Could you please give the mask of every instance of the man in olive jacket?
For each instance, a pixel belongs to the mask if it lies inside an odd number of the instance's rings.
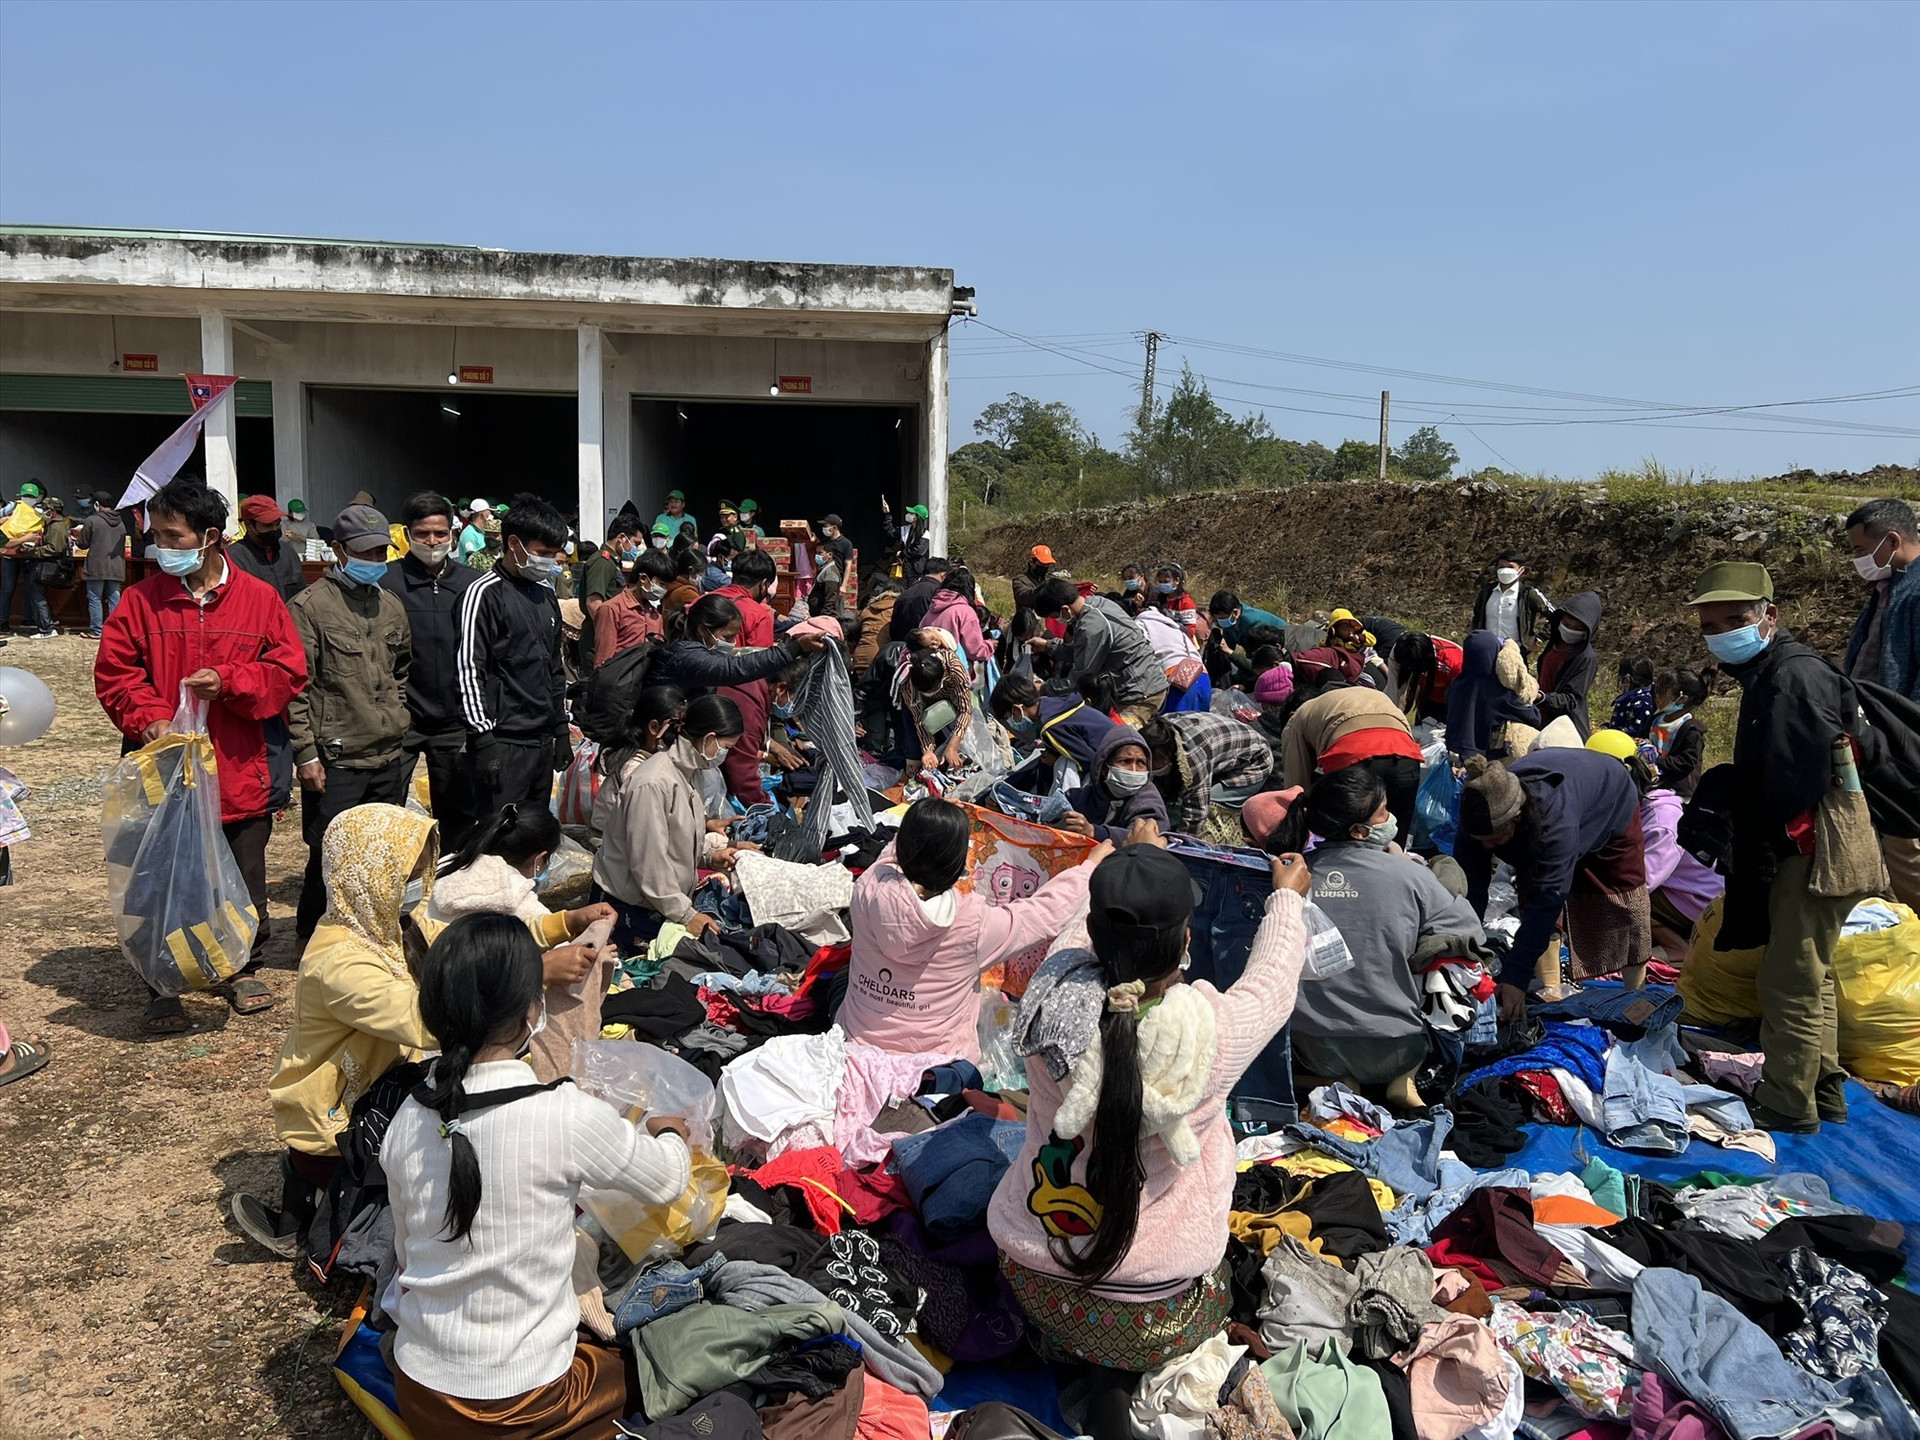
[[[296,772],[302,791],[303,836],[310,851],[295,925],[303,943],[311,936],[327,906],[321,870],[322,841],[329,822],[349,808],[370,803],[404,804],[415,758],[403,744],[408,728],[407,684],[411,663],[411,632],[404,604],[382,585],[389,537],[387,518],[371,506],[352,505],[340,514],[334,528],[335,567],[289,601],[289,610],[306,654],[311,683],[289,704],[288,717]]]

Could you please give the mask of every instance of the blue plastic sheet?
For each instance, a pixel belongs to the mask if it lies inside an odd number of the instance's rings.
[[[1059,1393],[1050,1368],[1044,1365],[1016,1366],[1002,1362],[983,1363],[955,1363],[947,1374],[940,1394],[928,1402],[931,1411],[962,1411],[990,1401],[1000,1401],[1017,1407],[1060,1434],[1074,1433],[1059,1411]]]
[[[1452,855],[1457,833],[1458,811],[1461,784],[1454,776],[1449,758],[1443,754],[1426,766],[1417,789],[1412,846],[1423,853],[1434,852]]]
[[[1920,1143],[1920,1118],[1891,1109],[1855,1081],[1845,1086],[1851,1120],[1845,1125],[1825,1125],[1817,1136],[1775,1134],[1778,1162],[1771,1165],[1754,1152],[1696,1144],[1682,1157],[1651,1156],[1612,1148],[1588,1127],[1526,1125],[1527,1145],[1506,1162],[1535,1174],[1582,1170],[1589,1159],[1599,1157],[1617,1169],[1673,1185],[1707,1170],[1758,1176],[1802,1171],[1822,1176],[1836,1199],[1878,1218],[1898,1221],[1914,1233],[1920,1224]],[[1920,1280],[1914,1255],[1909,1254],[1908,1281]]]

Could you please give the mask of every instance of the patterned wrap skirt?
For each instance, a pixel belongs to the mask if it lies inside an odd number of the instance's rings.
[[[1043,1357],[1056,1362],[1080,1361],[1131,1372],[1143,1372],[1192,1350],[1225,1327],[1229,1313],[1230,1292],[1229,1271],[1225,1262],[1172,1296],[1144,1302],[1128,1302],[1105,1297],[1076,1282],[1030,1269],[1002,1256],[1001,1269],[1037,1336]]]

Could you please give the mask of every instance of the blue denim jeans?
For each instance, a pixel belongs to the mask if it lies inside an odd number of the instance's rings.
[[[704,1281],[727,1260],[723,1253],[717,1252],[692,1269],[677,1260],[666,1260],[634,1276],[612,1303],[616,1335],[620,1335],[677,1312],[705,1299]]]
[[[25,617],[31,628],[42,633],[55,629],[52,611],[47,598],[44,582],[38,576],[39,561],[27,561],[24,566],[24,605]]]
[[[106,616],[111,614],[119,602],[121,591],[121,582],[116,580],[87,578],[89,632],[97,633],[101,631]]]
[[[1219,989],[1225,990],[1242,975],[1272,887],[1269,874],[1264,872],[1189,858],[1182,860],[1203,895],[1195,910],[1191,928],[1189,980],[1205,979]],[[1283,1026],[1236,1084],[1229,1098],[1229,1114],[1237,1135],[1256,1134],[1277,1130],[1299,1118],[1293,1083],[1289,1028]]]

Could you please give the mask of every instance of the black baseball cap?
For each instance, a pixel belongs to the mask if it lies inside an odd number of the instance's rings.
[[[1118,849],[1097,866],[1089,883],[1089,916],[1109,931],[1136,930],[1161,934],[1188,926],[1201,895],[1183,863],[1162,847],[1138,843]]]
[[[841,517],[837,514],[829,513],[823,517],[820,523],[824,526],[832,525],[830,526],[841,527],[843,524]]]

